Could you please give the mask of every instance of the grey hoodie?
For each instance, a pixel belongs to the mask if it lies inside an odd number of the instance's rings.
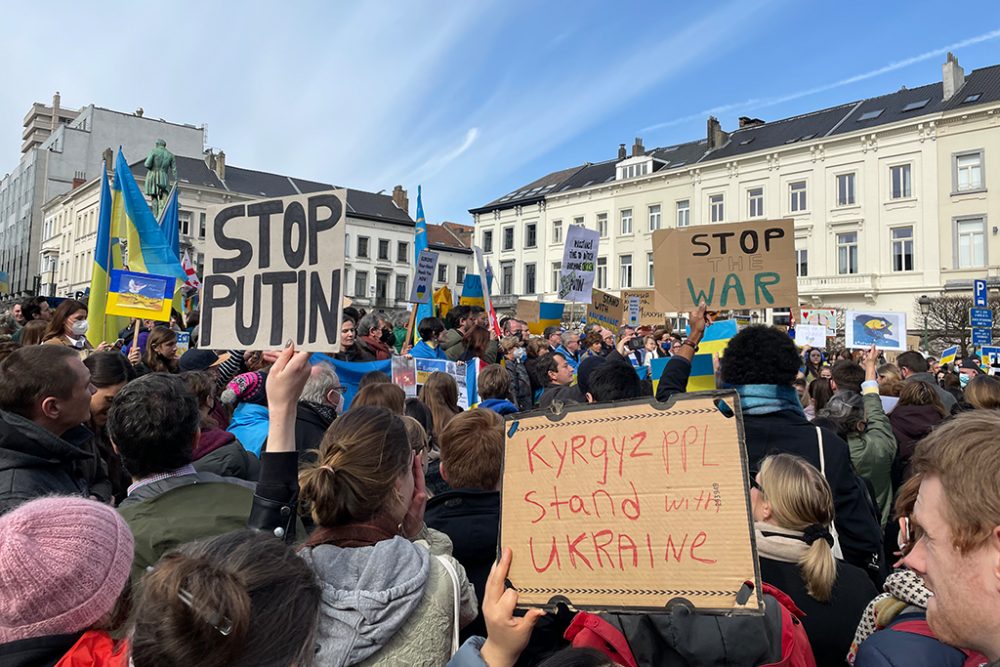
[[[395,537],[368,547],[342,548],[330,545],[322,545],[303,551],[301,555],[317,575],[323,590],[317,639],[320,647],[316,664],[333,667],[357,664],[379,652],[407,622],[421,604],[430,571],[430,554],[428,550],[401,537]]]

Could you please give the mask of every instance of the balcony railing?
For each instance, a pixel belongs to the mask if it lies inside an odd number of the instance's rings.
[[[878,286],[878,276],[874,274],[848,274],[846,275],[803,277],[798,278],[798,284],[800,292],[814,292],[818,293],[831,292],[866,292],[876,290]]]

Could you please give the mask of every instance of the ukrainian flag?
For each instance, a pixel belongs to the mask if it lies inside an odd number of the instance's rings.
[[[466,274],[463,285],[460,300],[460,305],[477,306],[485,308],[485,300],[482,287],[482,281],[479,275]]]
[[[417,266],[420,253],[428,247],[426,221],[422,205],[422,197],[421,186],[418,186],[418,191],[416,209],[416,222],[414,252],[414,266]],[[416,305],[415,325],[413,332],[413,339],[411,342],[415,342],[419,340],[419,334],[417,328],[422,319],[434,316],[434,306],[429,300],[427,303],[421,303]]]
[[[528,322],[528,327],[531,334],[542,335],[546,327],[553,326],[561,326],[565,305],[564,303],[555,303],[541,302],[539,305],[539,320],[536,322]]]
[[[946,364],[951,364],[955,363],[958,351],[958,345],[947,348],[942,351],[941,357],[939,363],[943,365]]]
[[[711,390],[716,389],[715,374],[715,359],[721,357],[730,339],[735,336],[738,330],[738,324],[734,318],[709,325],[706,329],[697,353],[692,359],[690,376],[686,387],[688,392]]]
[[[126,322],[117,317],[106,315],[110,270],[121,267],[121,256],[116,238],[114,245],[117,252],[117,262],[112,262],[112,239],[111,235],[112,197],[106,173],[106,166],[102,163],[101,174],[101,185],[96,247],[88,303],[88,341],[95,347],[102,342],[112,342]]]
[[[178,188],[176,182],[170,192],[166,205],[161,213],[158,223],[174,255],[180,260],[179,237],[179,207]]]

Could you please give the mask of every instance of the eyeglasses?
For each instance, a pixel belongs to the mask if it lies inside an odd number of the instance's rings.
[[[764,493],[763,489],[757,481],[755,477],[753,476],[749,477],[750,486],[755,489],[762,494]]]

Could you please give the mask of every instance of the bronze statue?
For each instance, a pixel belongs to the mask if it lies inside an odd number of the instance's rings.
[[[154,217],[158,219],[165,205],[170,192],[171,186],[168,169],[172,175],[174,181],[178,179],[175,157],[166,147],[166,142],[162,139],[157,139],[155,148],[149,154],[144,164],[148,171],[145,180],[145,194],[151,197],[151,207]]]

